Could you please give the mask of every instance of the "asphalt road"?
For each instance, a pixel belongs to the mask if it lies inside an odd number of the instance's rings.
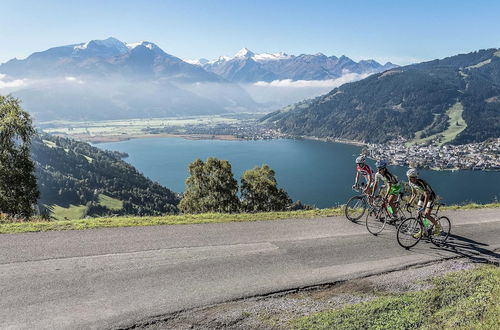
[[[393,226],[376,237],[369,234],[364,226],[351,223],[341,217],[335,217],[306,220],[291,220],[212,224],[142,227],[0,235],[0,328],[57,329],[94,328],[99,329],[128,327],[160,315],[241,298],[342,280],[403,268],[410,265],[456,256],[465,256],[481,261],[500,258],[500,208],[465,211],[445,211],[452,221],[452,235],[446,248],[437,248],[424,240],[411,250],[402,249],[397,243]]]

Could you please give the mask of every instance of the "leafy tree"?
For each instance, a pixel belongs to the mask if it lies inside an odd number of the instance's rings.
[[[179,206],[182,211],[186,213],[196,213],[213,212],[230,213],[239,211],[239,200],[237,196],[238,187],[237,182],[233,176],[230,163],[226,160],[221,160],[211,157],[204,162],[198,158],[188,166],[189,176],[186,182],[187,187]]]
[[[34,174],[34,165],[30,157],[30,149],[31,139],[35,134],[30,115],[21,108],[19,100],[10,96],[0,96],[0,211],[4,212],[11,215],[19,215],[28,217],[32,215],[34,211],[33,205],[38,201],[39,193],[36,178]]]
[[[264,164],[260,167],[245,171],[241,179],[241,185],[242,205],[244,210],[249,212],[268,211],[281,211],[286,209],[292,202],[286,191],[282,189],[278,189],[274,171],[269,166]]]

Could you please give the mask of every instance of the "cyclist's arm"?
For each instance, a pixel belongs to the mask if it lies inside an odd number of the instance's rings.
[[[414,188],[412,186],[411,188],[412,194],[410,199],[408,203],[410,205],[412,204],[414,200],[417,196],[418,195]]]
[[[359,177],[359,171],[356,171],[355,184],[353,185],[357,186],[358,185]]]
[[[391,185],[388,181],[387,184],[386,182],[387,188],[384,198],[385,199],[387,198],[391,189]]]
[[[369,192],[370,188],[371,190],[371,185],[373,181],[372,175],[368,175],[368,181],[366,186],[364,190],[362,190],[366,193]]]
[[[374,196],[375,193],[378,185],[378,182],[375,178],[373,188],[371,195],[372,196]]]

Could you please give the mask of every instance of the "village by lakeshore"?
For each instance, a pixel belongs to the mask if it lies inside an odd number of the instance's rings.
[[[394,165],[405,165],[414,164],[419,167],[427,168],[435,170],[481,170],[500,171],[500,138],[498,138],[479,143],[473,143],[461,145],[454,145],[448,144],[440,145],[436,144],[420,145],[418,144],[410,145],[403,139],[395,140],[385,144],[372,144],[368,145],[369,157],[375,159],[384,158]]]

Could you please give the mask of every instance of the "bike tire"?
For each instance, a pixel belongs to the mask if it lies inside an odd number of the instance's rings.
[[[448,217],[444,216],[440,216],[442,217],[436,218],[436,219],[440,224],[442,228],[441,232],[438,234],[431,234],[430,236],[430,240],[434,245],[439,246],[443,245],[445,243],[449,236],[451,229],[451,223]]]
[[[354,196],[350,198],[345,206],[345,215],[347,219],[353,222],[357,222],[364,214],[366,210],[367,206],[364,197],[360,195],[356,196]]]
[[[422,224],[417,218],[411,217],[406,219],[398,226],[397,233],[397,240],[399,245],[404,248],[408,249],[416,245],[421,239],[423,235],[423,231],[424,229]],[[413,236],[422,230],[422,235],[417,238]]]
[[[369,232],[375,236],[382,232],[387,222],[387,220],[388,216],[385,214],[383,206],[371,212],[367,212],[366,219],[365,224],[366,222],[366,227]],[[383,217],[383,219],[380,218]]]

